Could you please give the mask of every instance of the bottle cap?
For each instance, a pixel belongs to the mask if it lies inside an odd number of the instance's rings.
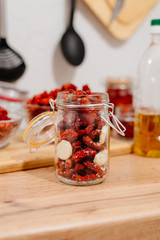
[[[153,33],[157,34],[155,33],[160,33],[160,19],[152,19],[151,22],[151,33],[155,34]]]
[[[151,22],[151,26],[160,25],[160,19],[152,19]]]

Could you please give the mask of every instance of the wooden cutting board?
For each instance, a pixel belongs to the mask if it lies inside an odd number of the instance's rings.
[[[0,173],[12,172],[17,171],[29,169],[36,168],[44,167],[54,165],[54,144],[51,144],[42,148],[40,148],[37,152],[31,153],[27,145],[22,141],[22,137],[23,133],[19,132],[15,138],[9,145],[4,148],[0,149]],[[110,156],[114,156],[131,153],[132,151],[132,141],[126,140],[111,139],[110,148]]]
[[[144,19],[151,10],[156,4],[159,0],[124,0],[124,4],[117,17],[113,22],[110,21],[112,14],[116,1],[117,0],[83,0],[91,10],[113,36],[120,40],[125,40],[131,36],[132,34]]]

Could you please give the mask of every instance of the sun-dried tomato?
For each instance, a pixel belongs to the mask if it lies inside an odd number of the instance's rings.
[[[90,169],[96,173],[100,174],[98,175],[102,175],[105,173],[103,171],[100,167],[93,163],[89,161],[84,161],[83,164]]]
[[[86,105],[91,103],[89,99],[87,97],[83,97],[82,99],[81,97],[81,104],[85,104],[83,105],[87,104]]]
[[[74,84],[68,83],[63,85],[62,84],[61,90],[64,91],[68,91],[72,90],[76,91],[77,89],[77,88]]]
[[[94,128],[94,125],[89,125],[84,129],[82,129],[78,130],[78,135],[81,136],[89,134]]]
[[[102,103],[102,97],[101,96],[93,95],[95,96],[91,96],[90,101],[94,104],[98,104]]]
[[[79,130],[78,129],[81,125],[82,124],[81,119],[80,119],[78,114],[77,111],[66,111],[68,110],[64,111],[63,118],[64,126],[65,130],[67,128],[71,128],[75,130]]]
[[[0,141],[5,141],[12,133],[17,127],[18,126],[18,122],[12,121],[8,121],[12,119],[9,116],[8,118],[8,114],[7,110],[0,106]]]
[[[72,155],[72,160],[76,162],[78,162],[82,159],[87,157],[91,157],[90,158],[95,156],[97,153],[96,151],[92,149],[87,147],[87,148],[84,149],[76,152],[76,153]]]
[[[58,158],[57,166],[59,170],[60,168],[62,172],[63,171],[65,170],[65,162],[59,159]]]
[[[84,91],[89,91],[87,90],[91,91],[88,85],[87,84],[83,86],[82,89]]]
[[[57,174],[65,178],[72,179],[73,173],[74,175],[74,170],[72,169],[65,169],[65,171],[61,171],[60,168],[57,172]]]
[[[75,174],[72,176],[72,180],[75,181],[79,182],[86,181],[94,180],[98,178],[99,178],[101,177],[97,174],[87,174],[86,176],[82,176],[77,174]]]
[[[77,174],[77,172],[84,169],[85,168],[83,164],[76,164],[75,168],[74,169],[74,170]]]
[[[62,140],[66,140],[70,142],[71,143],[75,142],[78,138],[78,134],[75,130],[71,129],[66,129],[66,130],[62,132],[61,138]]]
[[[45,106],[49,106],[49,100],[51,97],[50,93],[49,93],[46,91],[43,92],[43,93],[36,95],[32,98],[27,101],[27,104],[38,105],[43,106],[41,105]]]
[[[76,95],[86,95],[86,93],[85,92],[81,90],[78,90],[73,93]]]
[[[104,148],[100,143],[96,142],[95,142],[88,136],[83,136],[83,140],[84,144],[93,149],[100,151],[104,149]]]
[[[66,161],[65,159],[65,167],[71,169],[73,165],[73,161],[71,159],[67,159]]]
[[[101,130],[99,129],[95,129],[97,130],[92,131],[89,133],[89,137],[92,139],[95,139],[98,135],[98,139],[101,132]]]
[[[57,87],[57,89],[50,91],[50,95],[53,100],[55,100],[56,99],[59,92],[61,92],[61,89],[58,89]]]
[[[97,112],[96,110],[92,110],[84,109],[80,111],[79,115],[82,122],[82,123],[83,126],[87,126],[94,123],[96,120],[97,116]]]
[[[80,150],[82,145],[81,141],[76,141],[78,142],[74,142],[72,145],[72,149],[73,153],[74,153],[79,150]]]
[[[0,106],[0,120],[10,120],[12,119],[8,117],[8,113],[7,110]]]
[[[106,124],[105,121],[100,118],[102,117],[98,117],[96,121],[97,129],[102,129],[102,127]]]

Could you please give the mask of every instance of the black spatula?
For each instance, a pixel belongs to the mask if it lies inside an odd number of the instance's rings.
[[[0,0],[0,80],[2,81],[11,82],[15,81],[19,78],[21,77],[25,70],[25,64],[21,56],[11,48],[8,46],[5,35],[5,8],[4,3],[5,5],[5,0]]]

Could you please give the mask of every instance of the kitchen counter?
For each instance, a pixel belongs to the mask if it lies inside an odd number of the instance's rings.
[[[110,171],[106,181],[98,185],[88,186],[84,187],[78,186],[71,186],[60,182],[56,179],[54,167],[49,167],[11,173],[1,174],[0,177],[0,239],[7,240],[13,239],[16,240],[41,240],[43,239],[48,240],[52,239],[57,240],[97,240],[101,239],[118,240],[156,240],[160,239],[160,159],[153,159],[140,157],[132,154],[120,156],[110,158]]]

